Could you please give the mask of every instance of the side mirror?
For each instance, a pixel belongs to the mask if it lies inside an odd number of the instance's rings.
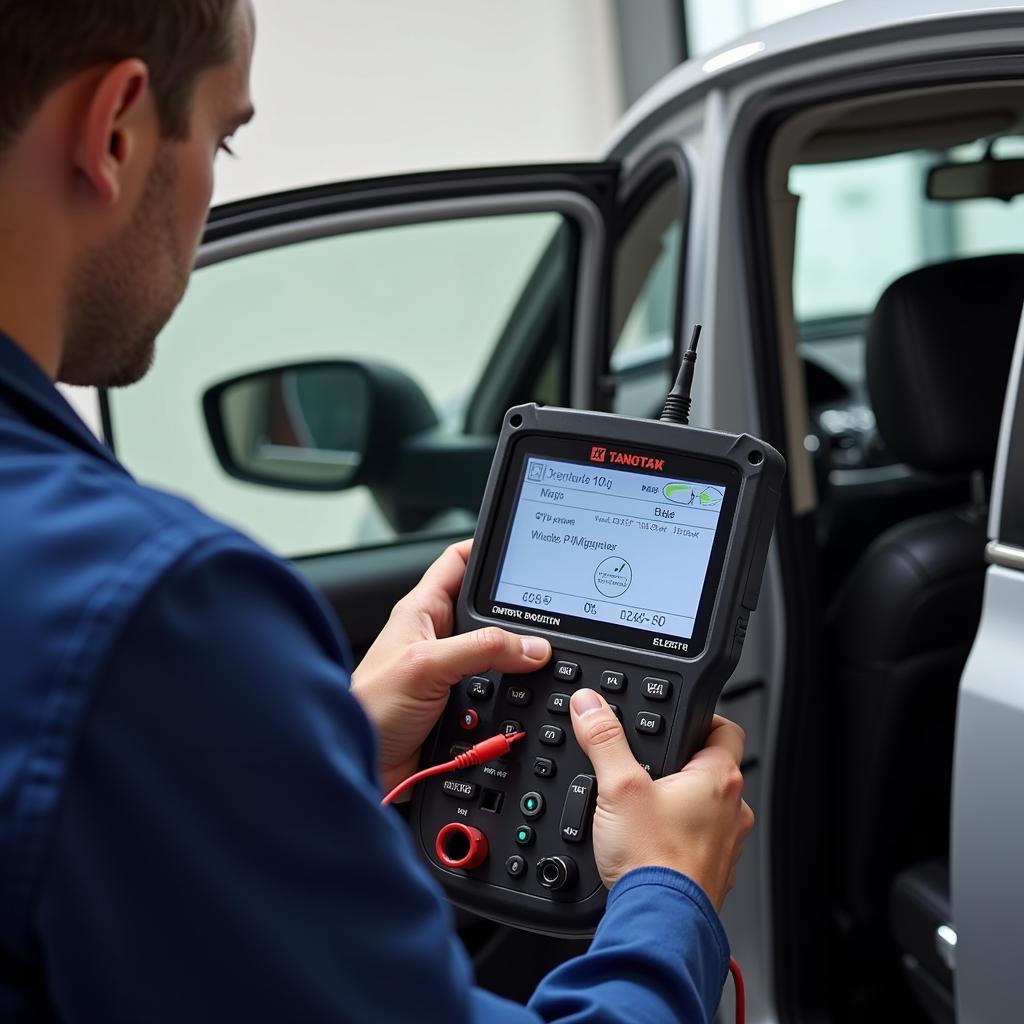
[[[1024,159],[996,159],[987,155],[982,160],[965,163],[950,163],[938,165],[930,170],[927,177],[926,194],[930,200],[950,201],[980,198],[996,198],[1007,202],[1024,193]]]
[[[374,469],[387,464],[407,437],[436,426],[437,419],[426,397],[413,381],[390,367],[362,362],[326,361],[301,363],[260,370],[216,384],[203,397],[203,409],[213,447],[223,469],[234,478],[271,487],[307,491],[339,491],[374,481]]]
[[[298,363],[258,370],[214,385],[204,395],[202,404],[210,439],[220,466],[233,478],[277,489],[330,492],[366,486],[387,521],[398,534],[430,528],[442,521],[469,530],[480,504],[496,442],[496,436],[467,436],[442,428],[428,398],[414,380],[397,368],[374,362],[338,360]]]

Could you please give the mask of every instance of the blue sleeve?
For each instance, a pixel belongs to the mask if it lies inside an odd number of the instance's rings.
[[[242,540],[222,537],[193,549],[154,585],[124,627],[99,684],[69,771],[53,848],[33,918],[56,1017],[67,1022],[286,1021],[515,1024],[540,1021],[705,1021],[714,1013],[724,977],[724,938],[702,895],[681,876],[655,870],[635,873],[619,883],[591,952],[553,971],[526,1009],[477,990],[442,896],[419,860],[399,815],[380,809],[373,732],[348,687],[341,642],[316,597],[288,568]]]

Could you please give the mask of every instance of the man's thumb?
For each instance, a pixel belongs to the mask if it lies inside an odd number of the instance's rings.
[[[615,714],[599,693],[588,689],[580,689],[573,694],[570,704],[572,724],[579,744],[592,763],[598,779],[599,791],[611,797],[623,783],[649,779],[632,754],[622,727]]]

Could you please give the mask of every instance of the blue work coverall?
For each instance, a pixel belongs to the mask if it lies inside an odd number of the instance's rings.
[[[524,1008],[477,988],[444,898],[418,859],[406,827],[395,810],[381,810],[374,732],[348,687],[347,645],[321,600],[284,562],[182,500],[139,485],[84,426],[38,366],[9,339],[0,335],[0,1020],[151,1024],[215,1021],[519,1024],[524,1021],[686,1023],[711,1019],[727,973],[728,943],[712,905],[689,879],[665,868],[638,869],[618,881],[589,952],[554,969]]]

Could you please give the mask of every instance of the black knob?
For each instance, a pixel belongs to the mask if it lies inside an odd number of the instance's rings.
[[[576,864],[572,858],[564,856],[543,857],[537,864],[537,874],[540,884],[544,887],[553,891],[559,891],[571,887],[576,883],[578,875]]]

